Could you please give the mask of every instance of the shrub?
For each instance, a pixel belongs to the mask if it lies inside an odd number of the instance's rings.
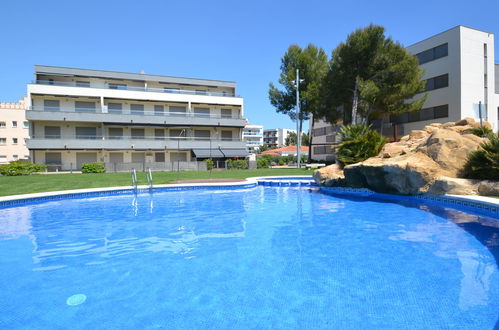
[[[493,134],[493,132],[490,128],[483,126],[481,127],[471,129],[471,133],[480,137],[487,137],[492,134]]]
[[[9,176],[14,176],[29,175],[37,172],[41,172],[45,171],[47,167],[46,165],[34,164],[27,160],[19,160],[17,161],[13,161],[8,164],[0,165],[0,175]]]
[[[479,149],[471,152],[468,156],[467,162],[465,166],[465,170],[468,177],[478,179],[482,179],[499,180],[499,133],[493,133],[489,135],[489,140],[481,143]]]
[[[82,173],[105,173],[106,171],[104,164],[99,162],[95,162],[97,163],[83,163],[81,169]]]
[[[341,143],[337,146],[337,159],[342,166],[363,161],[371,157],[378,155],[387,140],[369,126],[362,124],[352,124],[343,127],[340,132]]]
[[[247,164],[246,160],[237,160],[229,159],[227,162],[227,168],[230,169],[247,169]]]
[[[270,163],[269,159],[267,157],[263,157],[261,158],[257,158],[257,168],[268,168]]]
[[[207,168],[208,170],[212,170],[214,167],[214,161],[211,159],[205,159],[204,162],[206,162]]]
[[[279,165],[282,166],[285,164],[284,160],[282,159],[279,160]]]

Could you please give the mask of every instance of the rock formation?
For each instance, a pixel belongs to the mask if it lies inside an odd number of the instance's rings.
[[[482,141],[480,137],[471,134],[472,128],[479,127],[479,123],[469,117],[457,122],[451,122],[443,124],[436,123],[427,126],[422,130],[414,130],[408,135],[403,137],[397,142],[386,144],[378,156],[370,158],[362,162],[346,166],[343,173],[336,164],[317,170],[314,174],[314,178],[317,183],[326,186],[344,186],[360,188],[368,188],[377,192],[401,194],[419,194],[423,193],[442,194],[468,194],[497,195],[499,191],[499,182],[462,179],[464,167],[469,152],[477,149]],[[487,127],[491,128],[490,123],[483,123]]]

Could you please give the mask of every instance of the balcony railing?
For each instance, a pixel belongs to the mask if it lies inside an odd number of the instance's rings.
[[[261,137],[264,135],[261,133],[245,132],[243,132],[243,135],[246,136],[257,136]]]
[[[180,89],[164,87],[165,88],[156,88],[137,86],[131,86],[123,84],[103,84],[93,83],[71,82],[64,81],[46,80],[36,80],[32,82],[33,84],[52,85],[58,86],[79,87],[110,89],[126,90],[135,91],[153,92],[168,93],[178,94],[197,95],[214,96],[227,97],[238,97],[234,93],[222,92],[187,90]]]
[[[163,112],[145,110],[143,111],[138,110],[112,109],[108,109],[106,113],[100,108],[81,108],[61,107],[39,106],[32,106],[27,110],[34,111],[59,112],[95,113],[115,114],[120,115],[134,115],[157,116],[175,117],[196,118],[226,119],[243,119],[243,117],[236,115],[229,116],[225,114],[212,114],[189,112],[171,112],[161,111]]]
[[[35,135],[31,137],[32,140],[37,139],[64,140],[73,140],[71,139],[80,140],[139,140],[172,141],[199,141],[224,142],[228,141],[235,142],[241,142],[244,140],[237,138],[220,138],[214,139],[207,137],[194,137],[190,136],[186,137],[160,136],[143,136],[139,135],[133,136],[113,136],[91,135],[46,135],[42,134],[40,135]]]

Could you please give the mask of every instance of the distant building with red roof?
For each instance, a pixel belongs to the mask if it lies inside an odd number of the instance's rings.
[[[260,154],[262,155],[281,156],[286,156],[291,155],[296,156],[297,152],[297,146],[293,145],[289,146],[287,146],[275,149],[265,151]],[[301,146],[301,154],[304,155],[308,155],[309,147],[307,146]]]

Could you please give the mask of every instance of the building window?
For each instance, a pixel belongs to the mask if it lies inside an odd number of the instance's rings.
[[[131,135],[132,139],[144,139],[145,137],[145,129],[141,128],[132,128],[131,131]]]
[[[446,87],[448,87],[448,73],[443,75],[427,79],[426,84],[425,91],[429,91]]]
[[[161,116],[164,115],[164,106],[162,105],[154,105],[154,114],[157,115]]]
[[[165,130],[163,129],[155,129],[155,139],[158,140],[164,140],[165,136]]]
[[[169,136],[172,137],[176,138],[181,137],[185,137],[185,131],[180,129],[170,129],[169,132]]]
[[[195,130],[194,132],[194,136],[196,140],[209,140],[211,135],[210,132],[210,130]]]
[[[178,106],[169,106],[169,110],[170,116],[180,116],[184,117],[186,114],[186,107]]]
[[[229,130],[224,130],[222,131],[221,132],[221,137],[223,141],[232,141],[233,132]]]
[[[97,128],[95,127],[75,127],[75,134],[77,139],[96,139],[97,137]]]
[[[5,155],[0,155],[0,162],[6,162],[7,160],[7,156]]]
[[[208,108],[202,108],[196,107],[195,106],[194,111],[195,116],[202,117],[209,117],[210,113],[210,109]]]
[[[18,160],[19,159],[18,155],[13,155],[13,160]]]
[[[113,83],[109,83],[108,86],[109,90],[110,89],[126,90],[127,89],[127,85],[125,84],[119,84]]]
[[[165,162],[165,153],[161,152],[162,153],[156,152],[155,155],[155,162]]]
[[[46,152],[45,155],[45,164],[48,165],[60,165],[62,164],[62,160],[61,153],[59,152]]]
[[[90,82],[86,81],[76,81],[76,86],[79,87],[90,87]]]
[[[45,126],[44,129],[44,135],[45,139],[60,139],[61,137],[61,128],[58,126]]]
[[[221,109],[221,118],[227,119],[232,118],[232,110],[230,109]]]
[[[109,138],[110,139],[122,139],[123,137],[123,128],[108,128]]]
[[[448,56],[448,44],[446,43],[422,52],[416,54],[417,59],[418,57],[419,64],[423,64],[443,57]]]
[[[75,111],[78,112],[95,112],[96,110],[96,106],[95,102],[77,101],[75,101]]]
[[[402,114],[398,116],[391,116],[390,119],[391,123],[402,124],[412,122],[431,120],[440,118],[444,118],[448,117],[448,105],[437,106],[428,108],[420,109],[422,110]]]
[[[47,111],[59,111],[60,109],[60,101],[58,100],[44,100],[44,110]]]
[[[5,145],[7,143],[7,139],[5,138],[0,138],[0,145]]]
[[[0,122],[0,128],[6,128],[6,123],[4,122]]]
[[[120,103],[108,103],[108,113],[122,113],[122,104]]]
[[[130,104],[131,114],[143,115],[144,113],[144,105],[140,104]]]
[[[180,93],[180,89],[176,88],[174,88],[164,87],[164,92],[169,93]]]
[[[18,144],[18,138],[12,138],[12,143],[14,144]]]
[[[24,121],[23,123],[23,127],[28,129],[29,127],[29,122],[28,121]]]
[[[187,155],[186,153],[178,152],[171,152],[170,154],[170,158],[171,162],[183,161],[183,162],[187,161]]]
[[[12,127],[16,128],[17,126],[17,121],[12,121]]]

